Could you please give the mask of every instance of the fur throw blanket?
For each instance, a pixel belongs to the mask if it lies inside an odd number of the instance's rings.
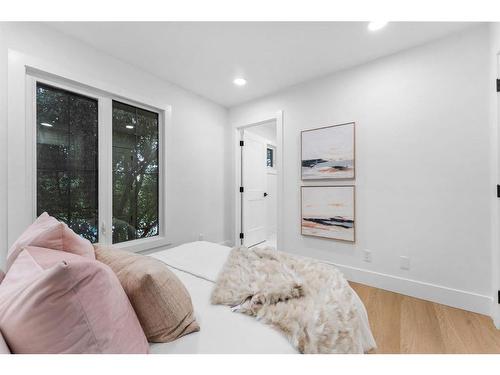
[[[268,248],[249,249],[243,247],[232,250],[218,278],[211,296],[211,303],[233,306],[233,310],[253,316],[265,323],[273,326],[284,333],[297,350],[302,353],[362,353],[370,349],[363,342],[363,325],[355,294],[339,271],[332,266],[310,259],[294,256]],[[374,346],[373,338],[369,332],[372,341]]]

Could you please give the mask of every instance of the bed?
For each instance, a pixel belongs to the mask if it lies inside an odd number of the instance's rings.
[[[151,344],[150,351],[154,354],[277,354],[293,354],[297,352],[283,335],[278,331],[267,325],[261,323],[249,316],[233,312],[227,306],[215,305],[210,304],[210,297],[216,278],[232,248],[204,241],[197,241],[153,253],[148,255],[166,263],[185,285],[191,296],[197,320],[201,327],[201,331],[190,334],[170,343]],[[363,317],[362,340],[366,342],[368,347],[374,342],[370,330],[366,311],[361,301],[357,298]]]

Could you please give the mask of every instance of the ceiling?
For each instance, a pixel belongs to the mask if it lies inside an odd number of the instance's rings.
[[[57,29],[113,56],[227,107],[233,106],[277,91],[290,86],[433,40],[473,25],[472,23],[411,22],[390,22],[384,29],[374,32],[368,31],[366,22],[55,22],[49,22],[49,26]],[[236,87],[231,81],[238,76],[246,77],[248,84],[243,87]]]

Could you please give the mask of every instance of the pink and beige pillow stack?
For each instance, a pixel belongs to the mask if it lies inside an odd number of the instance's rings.
[[[7,262],[7,272],[0,286],[0,330],[7,345],[13,353],[148,353],[149,346],[138,319],[117,277],[108,266],[95,260],[94,250],[90,242],[78,236],[64,224],[44,213],[25,231],[9,250]],[[0,353],[3,343],[0,339]]]

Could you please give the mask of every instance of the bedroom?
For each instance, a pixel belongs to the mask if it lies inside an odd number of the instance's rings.
[[[461,354],[500,353],[500,253],[498,243],[498,58],[500,43],[498,22],[390,22],[380,25],[364,21],[340,22],[53,22],[0,22],[0,196],[0,270],[0,332],[11,353],[280,354],[284,353]],[[78,264],[83,315],[96,314],[90,331],[80,330],[82,322],[49,317],[74,305],[69,301],[56,313],[41,301],[51,296],[49,278],[55,266]],[[147,294],[183,299],[171,312]],[[178,313],[185,319],[161,333],[151,333],[147,325],[167,325]],[[103,336],[100,344],[62,338],[77,334]],[[129,290],[144,282],[141,275],[154,278],[149,291]],[[103,290],[88,281],[88,273],[110,286]],[[254,134],[258,127],[269,129],[268,136]],[[58,290],[63,294],[70,285],[61,283]],[[158,288],[158,279],[172,288]]]

